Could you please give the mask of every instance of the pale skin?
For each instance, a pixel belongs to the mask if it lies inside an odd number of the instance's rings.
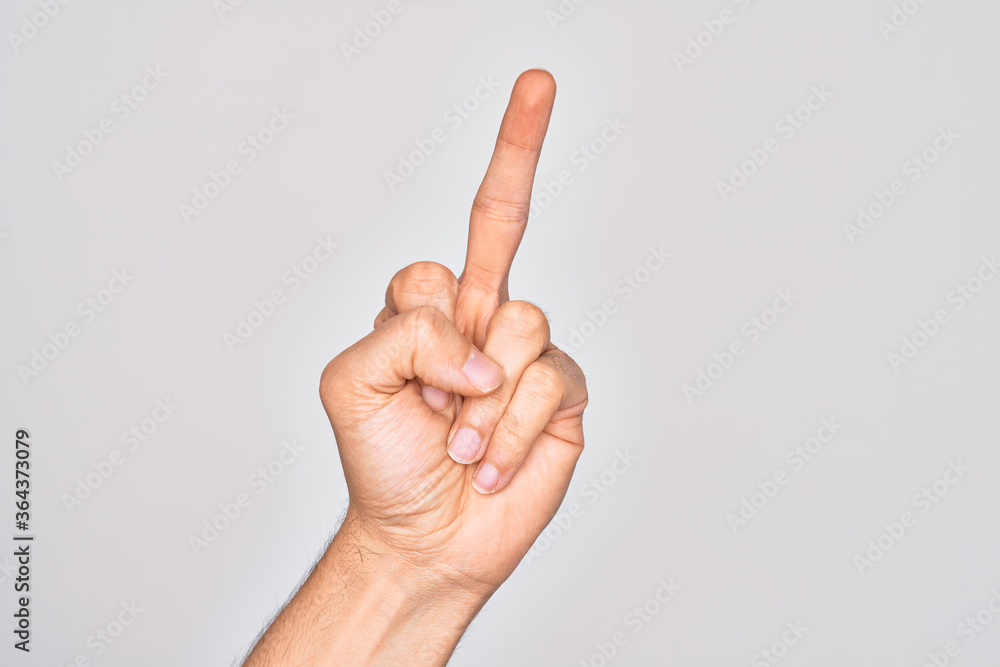
[[[426,261],[412,265],[394,275],[372,333],[333,359],[321,375],[320,394],[334,431],[348,487],[349,505],[344,522],[305,583],[263,635],[244,664],[249,667],[316,665],[445,665],[467,627],[492,594],[507,579],[559,508],[584,445],[582,421],[588,398],[584,376],[575,362],[551,343],[545,314],[528,302],[508,300],[508,275],[528,220],[532,184],[555,97],[555,81],[545,70],[528,70],[515,83],[490,165],[472,206],[465,268],[459,279],[446,267]]]

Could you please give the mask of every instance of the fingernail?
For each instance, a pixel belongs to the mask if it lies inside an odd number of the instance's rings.
[[[461,464],[469,464],[473,462],[480,449],[481,443],[481,439],[478,433],[474,428],[464,427],[458,430],[452,440],[448,447],[448,452],[452,459]]]
[[[463,372],[471,384],[481,391],[487,392],[497,388],[503,381],[503,370],[496,363],[475,349],[463,368]]]
[[[476,490],[483,494],[490,494],[494,492],[499,481],[499,473],[495,467],[488,463],[484,462],[479,467],[473,479],[473,485]]]

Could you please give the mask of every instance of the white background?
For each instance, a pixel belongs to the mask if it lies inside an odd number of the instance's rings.
[[[476,620],[453,659],[453,665],[749,665],[795,621],[809,629],[780,662],[811,667],[921,665],[952,640],[961,651],[949,664],[991,666],[1000,654],[1000,618],[968,639],[957,626],[986,606],[1000,582],[998,407],[1000,280],[986,283],[959,311],[953,291],[1000,251],[997,217],[999,6],[990,0],[928,2],[891,33],[892,1],[794,2],[656,2],[592,0],[559,16],[557,2],[410,2],[357,54],[342,52],[385,2],[248,2],[221,16],[210,0],[140,3],[80,0],[46,20],[36,1],[8,0],[0,13],[0,287],[2,310],[0,541],[13,536],[13,439],[18,427],[32,433],[32,653],[13,650],[13,557],[0,557],[2,664],[64,665],[83,655],[95,665],[224,665],[239,657],[293,589],[336,526],[347,499],[335,444],[316,389],[325,362],[369,330],[391,275],[414,260],[435,260],[461,271],[469,206],[488,161],[511,85],[522,70],[539,65],[554,72],[560,91],[536,182],[536,208],[511,275],[512,297],[533,300],[550,314],[554,339],[569,348],[575,331],[590,334],[575,355],[588,375],[587,447],[564,506],[578,502],[583,513],[555,528]],[[200,213],[185,221],[180,211],[270,118],[276,107],[295,117]],[[725,202],[717,186],[771,136],[781,147]],[[287,299],[233,352],[223,339],[275,288]],[[448,138],[394,191],[384,177],[438,127]],[[735,533],[727,517],[780,469],[790,480]],[[832,417],[844,426],[799,472],[784,457]],[[753,343],[741,327],[770,306],[777,290],[791,290],[796,304]],[[282,276],[312,252],[319,236],[340,245],[294,292]],[[887,212],[859,236],[845,230],[897,178],[906,187]],[[133,451],[120,438],[168,398],[180,407]],[[970,468],[926,514],[912,499],[947,471],[951,460]],[[915,183],[903,165],[930,147],[941,128],[960,136]],[[906,511],[917,520],[871,568],[855,562]],[[241,492],[253,500],[205,549],[190,543]],[[77,308],[123,270],[134,279],[89,323]],[[939,308],[949,319],[907,364],[889,361]],[[115,128],[67,175],[54,168],[106,117]],[[813,86],[833,94],[787,139],[775,124],[809,99]],[[144,611],[100,656],[94,638],[132,600]],[[124,119],[111,105],[142,82],[147,66],[167,74]],[[293,439],[305,450],[263,489],[251,478]],[[578,157],[611,119],[628,126],[584,171]],[[733,19],[681,68],[675,58],[725,9]],[[661,579],[682,588],[637,628],[630,611],[654,598]],[[79,504],[70,499],[116,449],[122,463]],[[735,340],[746,349],[723,374],[709,367]],[[718,378],[691,402],[682,390],[701,370]],[[537,198],[564,168],[574,180],[556,199]],[[672,254],[659,272],[642,270],[651,245]],[[454,104],[478,107],[457,128],[442,115]],[[81,329],[61,350],[45,346],[72,321]],[[608,662],[598,651],[618,631],[628,640]],[[482,77],[500,83],[488,99],[468,101]],[[637,460],[622,474],[604,472],[625,451]],[[626,300],[623,276],[647,280]],[[586,324],[608,298],[617,312]]]

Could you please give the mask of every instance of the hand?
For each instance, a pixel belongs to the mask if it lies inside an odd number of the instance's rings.
[[[546,71],[528,71],[516,82],[488,172],[473,205],[466,265],[460,281],[443,266],[424,262],[404,269],[392,281],[373,333],[332,361],[324,373],[320,393],[337,437],[350,495],[349,519],[362,523],[378,547],[420,567],[435,570],[444,580],[491,593],[508,577],[559,507],[583,445],[582,416],[587,399],[584,377],[574,362],[550,343],[547,319],[537,307],[522,301],[508,301],[507,282],[511,264],[527,223],[532,182],[554,99],[555,83]]]
[[[460,280],[443,266],[420,262],[394,276],[372,333],[336,357],[322,373],[320,394],[335,433],[351,499],[344,523],[309,580],[268,631],[247,664],[295,664],[337,658],[347,664],[444,664],[473,615],[512,572],[560,506],[583,445],[582,416],[588,400],[585,380],[577,364],[551,344],[546,316],[530,303],[508,300],[508,273],[528,220],[532,181],[554,101],[555,84],[548,72],[534,70],[523,73],[515,84],[490,166],[473,204],[466,264]],[[321,646],[301,642],[308,627],[325,634]]]

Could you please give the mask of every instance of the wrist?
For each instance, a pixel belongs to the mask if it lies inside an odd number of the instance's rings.
[[[435,564],[389,544],[372,524],[349,509],[344,522],[317,567],[317,574],[328,580],[329,591],[335,592],[329,603],[346,607],[337,633],[350,638],[352,657],[360,664],[384,664],[444,665],[466,629],[495,589],[477,582],[462,582],[439,563]]]
[[[416,562],[377,540],[365,522],[349,510],[347,518],[303,586],[269,628],[246,661],[246,667],[311,664],[361,665],[370,666],[407,664],[422,667],[446,664],[465,630],[493,592],[489,589],[463,586],[438,575],[435,568],[420,568]]]
[[[482,577],[477,577],[477,568],[482,568],[483,562],[456,561],[455,555],[444,553],[454,531],[452,527],[441,526],[430,536],[414,537],[411,530],[384,520],[367,516],[364,511],[356,510],[352,502],[337,535],[340,544],[378,559],[381,573],[389,575],[404,589],[416,597],[434,597],[442,594],[485,603],[501,584],[484,572]]]

